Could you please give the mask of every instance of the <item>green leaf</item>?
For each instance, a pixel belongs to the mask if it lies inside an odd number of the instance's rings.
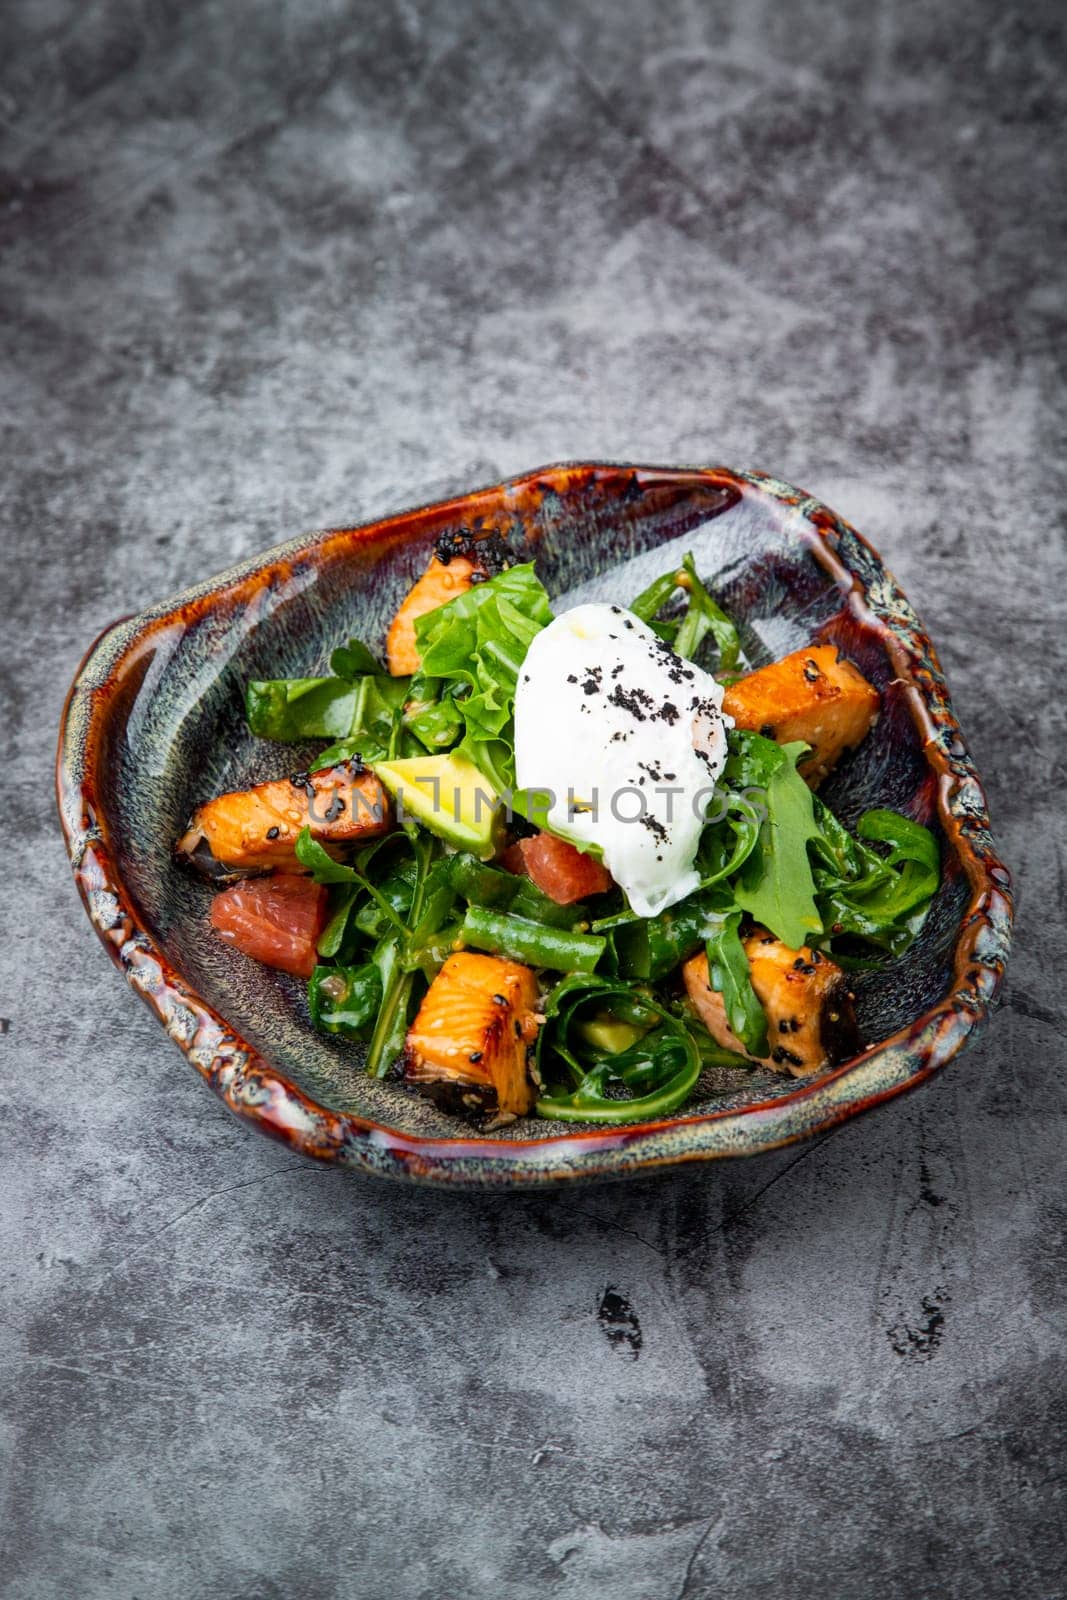
[[[386,676],[384,669],[366,645],[358,639],[350,639],[347,644],[334,650],[330,659],[330,671],[339,678],[353,679],[365,675]]]
[[[404,726],[414,734],[428,752],[448,751],[461,738],[465,726],[462,712],[455,699],[454,692],[457,686],[442,679],[427,677],[420,672],[411,681],[409,694],[404,707]]]
[[[318,758],[318,767],[359,753],[367,762],[397,754],[404,729],[404,706],[409,693],[410,679],[385,676],[366,647],[355,640],[333,652],[331,666],[345,669],[342,675],[324,678],[256,680],[246,687],[246,717],[251,731],[259,737],[288,742],[317,738],[331,739],[336,743]]]
[[[373,962],[356,967],[317,965],[309,982],[309,1008],[313,1023],[323,1031],[352,1039],[365,1040],[369,1037],[381,1005],[383,996],[381,974]]]
[[[358,695],[355,685],[339,678],[252,681],[246,687],[246,716],[250,731],[258,737],[279,741],[293,742],[311,738],[338,739],[348,734],[352,726]]]
[[[537,1113],[548,1118],[616,1125],[666,1115],[689,1098],[701,1070],[701,1058],[689,1028],[646,991],[636,992],[630,984],[574,973],[563,980],[548,997],[537,1045],[538,1072],[545,1087],[537,1103]],[[597,1042],[604,1036],[604,1023],[629,1023],[642,1030],[641,1037],[623,1051],[614,1051]],[[590,1028],[590,1022],[600,1023],[600,1029]]]
[[[585,907],[580,904],[559,905],[537,888],[530,879],[483,862],[468,852],[457,852],[446,858],[449,881],[457,894],[470,904],[486,909],[506,910],[521,918],[554,927],[573,929],[586,917]]]
[[[309,827],[305,826],[298,836],[295,847],[296,860],[310,872],[315,882],[325,884],[363,884],[363,876],[352,868],[334,860],[324,848],[312,837]]]
[[[935,886],[940,874],[940,853],[935,839],[930,830],[893,811],[881,809],[870,809],[862,815],[857,825],[857,834],[864,839],[889,844],[892,848],[883,859],[888,867],[908,863],[919,868],[924,879]]]
[[[708,634],[714,637],[719,653],[718,671],[731,674],[738,664],[740,653],[740,638],[735,624],[712,597],[697,573],[693,556],[687,552],[680,568],[655,580],[631,602],[630,610],[649,626],[682,658],[694,659]],[[680,588],[686,594],[686,609],[681,618],[660,619],[658,615]]]
[[[736,903],[791,948],[798,948],[822,933],[823,923],[815,900],[815,883],[808,855],[808,841],[819,834],[814,817],[811,791],[796,770],[795,761],[808,748],[800,742],[779,747],[785,760],[770,774],[765,791],[766,820],[761,825],[758,843],[746,861],[734,885]]]
[[[688,659],[695,657],[706,635],[710,632],[715,639],[719,652],[719,670],[724,673],[731,673],[737,665],[740,654],[740,641],[737,627],[709,593],[697,574],[692,554],[687,554],[683,560],[683,578],[689,601],[686,614],[679,628],[673,644],[676,653]]]
[[[593,932],[607,934],[615,970],[621,977],[655,982],[664,978],[700,948],[712,927],[713,897],[698,892],[650,919],[642,918],[631,912],[625,912],[592,923]]]
[[[914,941],[940,883],[940,853],[936,838],[928,829],[894,812],[878,809],[863,813],[854,838],[819,800],[815,801],[815,816],[820,831],[811,848],[820,910],[830,940],[844,936],[865,941],[895,956],[904,952]],[[873,846],[888,846],[884,853]]]
[[[697,858],[697,867],[701,877],[701,889],[709,888],[735,875],[758,845],[763,814],[755,796],[727,789],[722,793],[727,812],[722,820],[707,824],[702,835]]]
[[[631,613],[647,624],[651,624],[666,604],[673,598],[679,587],[679,571],[675,570],[656,579],[632,601],[628,608]]]
[[[417,868],[411,859],[403,859],[375,885],[376,892],[363,903],[355,913],[354,925],[368,940],[375,941],[397,925],[406,926],[410,913],[417,876]]]
[[[462,720],[463,737],[458,750],[490,777],[500,792],[514,784],[513,717],[518,674],[532,639],[553,619],[547,596],[530,563],[512,567],[416,620],[416,639],[422,660],[422,672],[427,679],[441,679],[451,686],[452,703]]]
[[[320,957],[327,959],[337,956],[343,945],[353,907],[360,891],[358,885],[346,884],[337,887],[331,901],[332,908],[330,918],[317,944],[317,951]]]
[[[382,980],[382,1001],[368,1047],[366,1069],[373,1076],[383,1076],[395,1062],[403,1047],[419,984],[432,979],[447,953],[437,936],[447,922],[456,894],[448,881],[444,860],[436,857],[438,845],[434,837],[414,827],[394,837],[391,843],[404,844],[411,854],[412,887],[409,911],[396,930],[386,934],[373,949],[372,960]],[[367,851],[360,858],[365,872],[377,861],[377,852]],[[379,893],[379,904],[386,903]]]
[[[751,983],[750,967],[739,933],[742,911],[736,907],[723,912],[716,920],[716,925],[706,942],[709,986],[722,996],[729,1026],[749,1054],[756,1057],[766,1057],[769,1051],[766,1016]]]

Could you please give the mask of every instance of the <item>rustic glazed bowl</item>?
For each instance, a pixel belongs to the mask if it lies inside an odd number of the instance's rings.
[[[61,728],[58,773],[60,811],[75,877],[92,922],[114,960],[200,1075],[236,1114],[307,1156],[388,1177],[453,1186],[523,1186],[627,1176],[678,1163],[749,1154],[807,1137],[921,1082],[960,1051],[986,1018],[1002,978],[1012,928],[1010,878],[993,849],[982,788],[955,720],[933,645],[874,549],[830,510],[784,483],[753,472],[575,464],[549,467],[503,484],[358,528],[327,531],[294,541],[109,629],[90,650],[71,688]],[[207,888],[174,865],[170,845],[196,803],[220,791],[263,780],[299,763],[293,751],[255,740],[243,721],[243,687],[249,678],[313,675],[324,670],[331,649],[355,633],[380,646],[389,618],[442,532],[462,526],[501,529],[522,558],[533,557],[552,597],[627,599],[688,550],[739,624],[748,657],[756,665],[815,641],[839,644],[883,693],[883,710],[874,732],[824,787],[825,797],[847,822],[871,805],[893,807],[935,829],[942,847],[943,883],[919,940],[905,957],[857,980],[857,1005],[866,1052],[816,1079],[797,1081],[757,1069],[706,1073],[694,1102],[670,1119],[604,1131],[528,1119],[494,1136],[478,1136],[402,1089],[364,1075],[357,1047],[312,1030],[301,984],[242,957],[210,936]]]

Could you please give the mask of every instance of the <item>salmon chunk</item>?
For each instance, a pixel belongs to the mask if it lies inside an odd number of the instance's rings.
[[[792,653],[781,660],[745,676],[725,690],[723,708],[740,728],[761,733],[781,744],[801,740],[811,746],[811,753],[798,764],[799,771],[813,788],[827,775],[845,751],[856,747],[870,730],[880,707],[880,694],[848,659],[841,657],[834,646],[817,646]]]
[[[449,957],[429,988],[408,1033],[402,1063],[404,1078],[449,1112],[476,1119],[496,1112],[511,1117],[529,1112],[536,1094],[527,1069],[528,1051],[538,1032],[538,987],[531,968],[498,957],[462,951]]]
[[[768,1020],[769,1053],[760,1064],[801,1077],[816,1073],[858,1052],[860,1045],[846,974],[829,957],[808,947],[790,948],[759,927],[742,941],[749,964],[752,986]],[[729,1026],[722,996],[709,986],[707,955],[702,951],[686,962],[682,969],[687,995],[713,1038],[723,1047],[743,1055],[748,1054]]]
[[[446,564],[435,554],[427,570],[411,589],[395,615],[387,635],[386,655],[389,672],[394,676],[404,676],[416,673],[421,663],[415,636],[415,623],[418,618],[436,609],[470,589],[479,569],[471,559],[461,555],[453,556]]]
[[[295,840],[307,825],[313,837],[334,855],[340,847],[370,840],[388,831],[393,821],[388,799],[378,778],[355,759],[311,774],[301,773],[216,797],[197,808],[175,847],[176,856],[215,881],[282,867],[295,868]]]

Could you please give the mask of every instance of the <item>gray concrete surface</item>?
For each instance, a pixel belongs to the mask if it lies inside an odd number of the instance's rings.
[[[247,3],[7,0],[0,11],[1,670],[7,846],[0,956],[1,1592],[21,1600],[337,1596],[389,1600],[1064,1595],[1064,669],[1063,414],[1063,38],[1054,4],[691,0]],[[49,796],[53,736],[65,688],[84,646],[109,621],[300,528],[362,517],[564,456],[757,464],[817,491],[879,544],[937,637],[1023,903],[1005,1007],[980,1045],[920,1093],[807,1148],[642,1185],[509,1200],[400,1192],[305,1166],[229,1121],[110,968],[75,900]]]

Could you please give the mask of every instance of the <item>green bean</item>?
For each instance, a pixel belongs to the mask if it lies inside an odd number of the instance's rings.
[[[470,905],[461,928],[461,937],[468,946],[532,965],[568,972],[592,972],[607,946],[604,938],[549,927],[524,919]]]

